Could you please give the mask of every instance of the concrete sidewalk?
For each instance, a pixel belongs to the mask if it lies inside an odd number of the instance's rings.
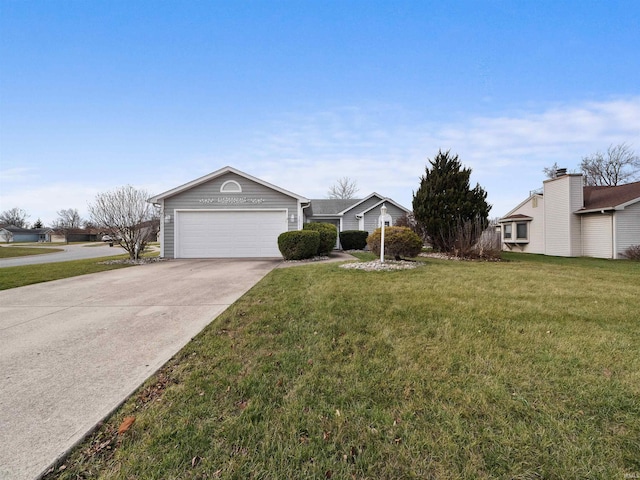
[[[8,290],[0,292],[0,480],[19,480],[36,478],[71,447],[217,316],[281,262],[277,260],[176,260],[93,274]]]

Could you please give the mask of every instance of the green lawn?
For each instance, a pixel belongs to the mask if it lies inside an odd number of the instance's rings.
[[[419,479],[621,479],[640,472],[640,263],[586,259],[565,259],[509,254],[507,263],[474,263],[427,259],[421,268],[387,273],[340,269],[337,264],[313,265],[275,270],[211,324],[123,405],[88,441],[78,447],[56,475],[61,478],[146,479],[260,478]],[[114,433],[125,416],[137,417],[131,429],[120,437]]]
[[[102,264],[99,262],[123,258],[128,258],[128,255],[121,255],[122,256],[96,258],[72,261],[19,266],[7,267],[0,268],[0,290],[8,289],[38,283],[61,279],[75,276],[127,267],[132,265],[126,264]]]
[[[24,246],[16,247],[10,247],[0,246],[0,258],[8,258],[25,256],[36,255],[58,252],[62,251],[64,249],[56,248],[30,247],[22,247]]]

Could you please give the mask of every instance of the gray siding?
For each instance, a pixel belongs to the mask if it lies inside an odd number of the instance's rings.
[[[342,227],[343,231],[350,230],[359,230],[359,221],[355,214],[359,214],[366,210],[370,208],[374,205],[380,202],[384,198],[375,195],[364,202],[359,204],[343,214]]]
[[[623,209],[625,210],[615,211],[616,242],[616,258],[621,258],[620,254],[624,252],[628,248],[633,245],[640,245],[640,201]]]
[[[364,219],[364,230],[371,234],[378,226],[378,219],[380,215],[380,208],[375,208],[365,214]],[[395,221],[403,215],[405,211],[389,203],[386,203],[387,211],[387,215],[390,215],[392,220],[391,222],[391,226],[395,225]]]
[[[298,203],[297,199],[284,194],[252,181],[234,173],[227,173],[214,179],[168,198],[164,198],[164,209],[162,219],[167,214],[171,215],[171,222],[163,224],[164,256],[170,258],[174,258],[175,209],[187,209],[222,210],[234,210],[287,209],[287,215],[295,214],[296,222],[288,222],[289,230],[298,230]],[[228,180],[235,180],[242,188],[242,193],[220,192],[221,185]]]

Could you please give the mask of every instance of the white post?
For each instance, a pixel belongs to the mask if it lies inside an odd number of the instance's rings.
[[[387,209],[385,205],[383,204],[381,208],[381,242],[380,259],[381,263],[384,263],[384,253],[385,231],[385,220]]]

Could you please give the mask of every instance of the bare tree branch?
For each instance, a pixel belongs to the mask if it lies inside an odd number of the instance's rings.
[[[624,184],[635,180],[640,172],[640,156],[636,155],[629,145],[623,143],[616,145],[610,145],[606,153],[597,152],[589,156],[583,157],[580,168],[585,178],[586,185],[595,186],[615,186]]]
[[[331,186],[328,192],[328,198],[333,199],[349,199],[354,198],[354,196],[359,190],[357,186],[357,182],[353,180],[348,177],[343,177],[338,179],[335,184]]]
[[[128,252],[131,259],[137,259],[139,253],[143,251],[147,243],[152,240],[156,230],[151,226],[155,211],[147,201],[150,196],[145,190],[138,190],[128,185],[111,192],[101,193],[97,195],[94,203],[89,206],[92,221],[97,225],[106,229],[114,240]]]
[[[68,237],[70,230],[80,228],[82,224],[83,220],[81,218],[77,209],[73,209],[63,209],[57,212],[58,218],[53,224],[53,228],[57,229],[62,231],[65,237],[65,242],[68,243]]]
[[[16,227],[23,228],[27,228],[28,224],[26,220],[29,216],[26,211],[17,207],[15,207],[0,213],[0,224],[12,225]]]

